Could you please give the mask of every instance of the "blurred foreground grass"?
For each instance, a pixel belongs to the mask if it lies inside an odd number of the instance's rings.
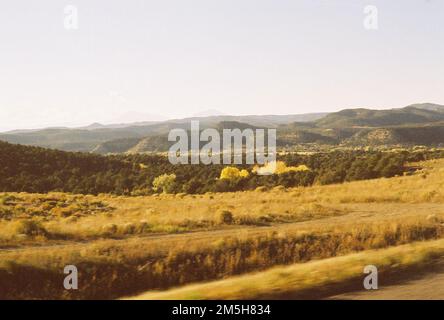
[[[229,300],[234,299],[259,299],[282,298],[286,299],[321,298],[346,288],[353,289],[359,288],[363,289],[363,280],[366,275],[362,272],[366,265],[377,265],[379,276],[384,275],[387,280],[391,274],[419,271],[423,268],[444,257],[444,240],[438,240],[418,243],[414,243],[380,250],[371,250],[349,255],[283,267],[276,267],[266,271],[231,278],[223,280],[194,285],[189,285],[181,288],[164,291],[151,292],[136,296],[130,299],[164,300],[221,299]]]

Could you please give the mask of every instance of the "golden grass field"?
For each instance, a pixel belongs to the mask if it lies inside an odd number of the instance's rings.
[[[244,192],[195,195],[165,195],[138,197],[75,195],[56,193],[42,194],[9,193],[0,195],[0,282],[4,290],[0,291],[0,298],[67,299],[122,298],[149,291],[138,298],[266,298],[272,284],[270,297],[300,297],[315,288],[327,287],[332,283],[344,283],[362,277],[362,263],[380,263],[382,270],[419,266],[442,253],[442,238],[444,234],[444,159],[415,164],[422,168],[413,175],[384,179],[352,182],[336,185],[286,189],[279,187],[269,191],[260,190]],[[79,291],[63,290],[63,266],[75,264],[79,270]],[[335,275],[329,272],[319,278],[324,268],[342,271]],[[170,289],[192,283],[201,283],[182,289]],[[255,279],[255,286],[248,286],[251,279]]]

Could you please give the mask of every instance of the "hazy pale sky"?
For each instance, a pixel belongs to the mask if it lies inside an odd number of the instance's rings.
[[[216,109],[228,114],[290,114],[336,110],[352,107],[388,108],[399,107],[418,102],[444,103],[444,1],[440,0],[218,0],[124,0],[38,0],[15,0],[2,3],[0,14],[0,129],[31,128],[52,125],[80,125],[95,122],[117,122],[135,117],[145,120],[144,113],[172,117],[183,117],[208,109]],[[366,4],[378,7],[379,30],[366,30],[363,25]],[[78,30],[67,30],[64,25],[66,5],[74,5],[78,10]]]

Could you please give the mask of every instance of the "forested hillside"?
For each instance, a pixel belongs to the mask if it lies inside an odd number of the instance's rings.
[[[329,114],[323,118],[315,121],[317,126],[325,128],[340,128],[357,126],[360,127],[370,127],[391,126],[411,124],[418,124],[438,122],[444,120],[444,107],[440,105],[427,104],[425,105],[416,105],[408,106],[404,108],[384,110],[375,110],[362,108],[354,109],[347,109],[337,112]]]
[[[55,191],[89,194],[107,193],[124,194],[153,194],[153,181],[159,176],[168,175],[172,177],[167,188],[157,190],[175,193],[196,193],[250,190],[258,187],[293,186],[306,186],[314,184],[325,184],[381,177],[388,177],[403,174],[405,161],[420,160],[435,157],[441,157],[442,152],[424,152],[420,153],[396,152],[371,152],[351,151],[319,153],[311,155],[290,154],[279,158],[287,167],[305,165],[309,170],[285,170],[269,176],[263,176],[255,174],[253,166],[240,165],[238,169],[244,169],[249,173],[243,176],[232,175],[228,178],[220,178],[225,165],[171,165],[166,157],[158,155],[145,155],[141,154],[127,155],[103,156],[85,153],[75,153],[52,150],[36,147],[23,146],[0,142],[0,191],[35,192],[41,193]]]

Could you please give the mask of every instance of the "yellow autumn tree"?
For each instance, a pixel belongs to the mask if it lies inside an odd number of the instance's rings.
[[[255,173],[260,174],[281,174],[289,172],[296,172],[307,171],[311,170],[305,165],[293,166],[287,166],[285,162],[281,161],[274,161],[269,163],[268,163],[262,167],[256,167],[253,169]]]
[[[238,168],[234,167],[227,167],[222,170],[220,175],[220,179],[231,179],[229,180],[240,178],[244,178],[249,176],[249,172],[248,171],[244,169],[240,170]]]
[[[243,169],[240,171],[240,177],[245,178],[249,176],[249,172],[247,170]]]

